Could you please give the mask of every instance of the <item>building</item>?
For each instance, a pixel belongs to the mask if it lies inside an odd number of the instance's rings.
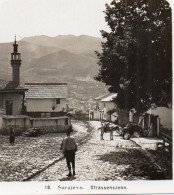
[[[110,111],[114,109],[116,109],[117,106],[116,105],[113,100],[115,97],[116,99],[117,94],[112,93],[108,93],[104,95],[99,97],[95,98],[96,104],[96,108],[93,112],[93,115],[94,119],[101,120],[105,120],[109,121],[111,120],[111,116]]]
[[[25,108],[24,105],[25,91],[26,93],[27,89],[21,86],[20,83],[20,72],[21,60],[21,56],[19,52],[18,51],[18,45],[16,42],[16,37],[13,46],[13,53],[11,53],[11,58],[12,76],[12,81],[8,82],[2,81],[1,79],[0,86],[0,109],[4,111],[4,114],[9,115],[19,115],[23,113]]]
[[[125,110],[121,110],[119,109],[114,101],[114,100],[117,96],[117,93],[108,93],[96,98],[95,97],[96,105],[96,109],[92,111],[91,110],[90,117],[91,119],[100,120],[110,121],[118,124],[122,126],[125,126],[130,120],[129,112]]]
[[[94,99],[95,101],[96,106],[96,110],[100,110],[102,106],[102,104],[100,102],[102,99],[107,97],[111,95],[111,93],[107,93]]]
[[[26,83],[25,86],[28,90],[25,95],[26,103],[25,101],[26,107],[27,115],[34,117],[55,117],[62,116],[66,114],[67,106],[67,83]]]
[[[172,108],[161,107],[157,107],[147,111],[147,113],[155,116],[158,116],[160,121],[160,126],[161,124],[162,128],[169,130],[172,130]]]
[[[21,135],[26,129],[31,128],[40,128],[42,133],[46,133],[53,132],[51,133],[61,132],[65,132],[71,125],[71,117],[65,116],[67,107],[66,101],[67,95],[67,83],[26,83],[25,87],[22,87],[20,83],[20,76],[21,56],[18,50],[18,45],[15,38],[13,46],[13,53],[11,53],[12,80],[13,81],[8,82],[0,79],[0,134],[8,135],[11,127],[15,130],[15,135]]]
[[[110,111],[116,109],[117,107],[113,100],[115,97],[116,99],[117,94],[110,94],[110,95],[101,99],[99,103],[99,109],[103,110],[103,119],[109,121],[111,120],[111,115]]]

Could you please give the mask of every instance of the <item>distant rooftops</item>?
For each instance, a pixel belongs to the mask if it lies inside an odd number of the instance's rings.
[[[100,100],[111,95],[111,93],[107,93],[105,94],[100,96],[94,99],[96,100]]]
[[[57,98],[67,98],[67,83],[27,83],[26,82],[25,87],[29,89],[28,90],[25,95],[26,98],[36,98],[41,99],[46,98],[44,99]]]
[[[27,89],[20,85],[16,86],[16,84],[12,81],[7,81],[0,79],[0,91],[3,92],[10,92],[8,93],[13,92],[22,91],[26,91]]]
[[[97,100],[98,100],[102,102],[113,101],[114,97],[115,99],[117,95],[117,93],[109,93],[105,94],[94,99]]]
[[[115,94],[113,94],[100,100],[102,102],[109,102],[113,101],[113,99],[117,97],[117,93]]]

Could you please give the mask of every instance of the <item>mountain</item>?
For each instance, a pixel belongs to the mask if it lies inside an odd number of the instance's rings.
[[[97,61],[96,57],[91,57],[87,55],[79,54],[74,54],[69,52],[65,50],[62,50],[55,53],[52,53],[33,60],[28,64],[28,68],[25,72],[25,78],[29,76],[34,72],[41,77],[45,76],[46,78],[49,74],[51,81],[54,77],[54,79],[58,78],[66,80],[66,78],[73,78],[77,80],[81,80],[80,78],[88,79],[89,80],[93,80],[94,75],[95,75],[98,70],[98,66],[96,66]]]
[[[101,50],[101,41],[103,41],[103,39],[89,36],[85,35],[78,36],[70,35],[59,35],[55,37],[50,37],[42,35],[43,36],[38,36],[30,37],[22,39],[22,41],[28,42],[30,43],[34,43],[39,45],[52,47],[59,48],[66,50],[73,53],[92,53],[96,50]]]
[[[61,35],[54,37],[50,37],[41,35],[43,36],[37,36],[24,38],[20,41],[18,41],[19,47],[19,52],[21,53],[22,61],[21,72],[24,73],[24,76],[33,77],[32,75],[26,75],[28,72],[35,71],[36,74],[42,75],[47,68],[51,75],[51,70],[56,70],[57,74],[62,76],[67,74],[71,77],[70,73],[74,73],[71,76],[77,78],[82,74],[81,76],[89,77],[93,78],[94,75],[98,69],[97,58],[95,54],[95,50],[99,51],[102,39],[100,38],[92,37],[84,35],[79,36],[69,35]],[[0,43],[0,72],[1,70],[0,76],[3,77],[6,73],[8,80],[11,73],[10,58],[10,54],[13,49],[12,47],[13,43]]]
[[[21,70],[22,72],[27,69],[29,68],[29,63],[33,60],[57,51],[59,51],[59,49],[58,48],[48,47],[37,45],[32,43],[22,42],[24,41],[20,41],[18,42],[19,46],[19,51],[21,54],[22,61]],[[11,67],[10,63],[11,53],[13,50],[13,43],[0,43],[0,78],[7,79],[11,79],[12,70]],[[22,75],[21,74],[21,79],[24,79]]]
[[[98,73],[97,56],[95,55],[95,51],[101,51],[101,43],[104,39],[83,35],[79,36],[69,35],[61,35],[54,37],[50,37],[41,35],[43,36],[26,37],[17,42],[19,46],[19,51],[21,54],[22,61],[21,70],[21,82],[67,82],[69,86],[71,91],[70,96],[77,99],[81,101],[82,97],[85,98],[92,99],[101,94],[105,92],[106,88],[102,84],[98,83],[93,79],[94,75]],[[11,80],[12,74],[12,69],[10,63],[10,59],[11,53],[13,49],[13,43],[0,43],[0,79]]]

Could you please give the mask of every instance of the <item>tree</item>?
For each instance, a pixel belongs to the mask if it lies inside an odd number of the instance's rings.
[[[110,33],[102,30],[101,33],[106,42],[102,42],[102,53],[96,52],[98,58],[99,72],[95,79],[105,83],[110,86],[109,91],[118,94],[115,102],[119,108],[129,110],[133,108],[140,112],[147,111],[155,103],[156,106],[168,106],[172,100],[172,38],[171,15],[171,9],[169,4],[163,0],[113,0],[110,5],[106,4],[105,19],[110,29]]]

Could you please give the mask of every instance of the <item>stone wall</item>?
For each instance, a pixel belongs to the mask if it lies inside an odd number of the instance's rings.
[[[32,118],[27,116],[19,115],[14,116],[4,115],[1,114],[0,117],[0,134],[7,135],[9,134],[10,127],[12,127],[14,129],[15,133],[15,135],[20,135],[26,130],[30,128],[40,128],[42,133],[53,133],[66,132],[66,131],[71,124],[71,120],[69,117],[65,116],[61,117],[45,118]]]

